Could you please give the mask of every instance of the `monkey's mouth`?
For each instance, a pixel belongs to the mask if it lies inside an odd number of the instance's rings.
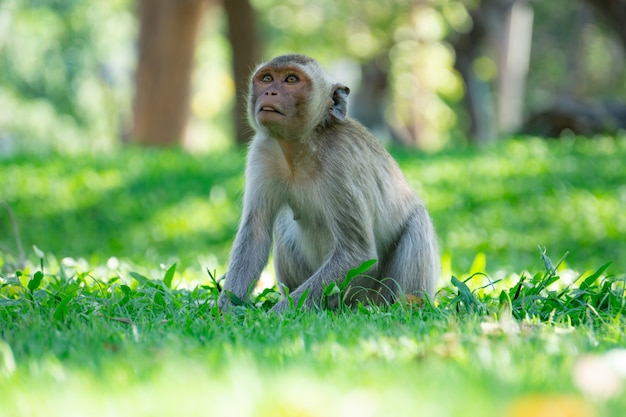
[[[283,113],[280,112],[280,111],[275,108],[271,106],[262,106],[259,111],[259,113],[264,112],[270,112],[277,113],[282,115]]]

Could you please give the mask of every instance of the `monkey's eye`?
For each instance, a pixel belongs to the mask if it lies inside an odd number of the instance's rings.
[[[292,74],[292,75],[287,76],[285,80],[286,82],[291,84],[292,83],[297,83],[299,80],[298,76]]]
[[[271,75],[267,74],[261,77],[261,81],[264,82],[269,82],[273,81],[273,77]]]

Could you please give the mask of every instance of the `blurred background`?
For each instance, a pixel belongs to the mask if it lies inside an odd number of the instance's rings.
[[[0,5],[0,154],[22,150],[67,152],[112,149],[124,142],[164,145],[180,144],[190,151],[204,152],[246,142],[251,137],[245,121],[245,94],[249,72],[261,61],[286,52],[298,52],[314,56],[336,77],[353,88],[351,113],[385,140],[430,150],[459,146],[472,141],[490,141],[517,132],[553,136],[566,132],[587,135],[626,128],[626,81],[625,72],[626,30],[626,0],[384,0],[316,0],[134,0],[1,0]]]
[[[117,0],[0,0],[0,200],[6,204],[0,220],[0,265],[16,265],[33,244],[57,255],[117,266],[117,258],[130,258],[137,262],[182,262],[212,267],[224,265],[239,216],[243,161],[243,146],[251,137],[245,114],[247,80],[256,65],[279,54],[296,52],[314,56],[338,80],[352,88],[350,112],[391,148],[414,187],[424,196],[434,216],[448,267],[460,271],[541,266],[536,245],[547,245],[557,259],[567,250],[581,268],[596,268],[606,260],[624,266],[626,185],[622,161],[626,151],[623,138],[626,127],[626,0]],[[511,137],[535,138],[516,143]],[[536,138],[562,138],[555,142]]]

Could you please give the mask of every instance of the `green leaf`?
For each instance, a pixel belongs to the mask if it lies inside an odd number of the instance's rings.
[[[145,284],[150,282],[150,279],[141,274],[132,271],[128,274],[141,284]]]
[[[611,264],[611,262],[608,262],[599,268],[596,272],[592,274],[588,277],[583,280],[579,287],[581,290],[585,290],[591,286],[604,272]]]
[[[275,295],[276,294],[280,294],[272,287],[268,287],[270,288],[265,288],[263,291],[256,296],[256,299],[261,299],[266,297]]]
[[[473,295],[471,291],[467,285],[463,282],[453,275],[451,279],[451,283],[458,289],[458,295],[462,302],[469,306],[475,304],[475,300]]]
[[[159,291],[157,291],[154,296],[154,303],[159,306],[164,307],[166,306],[166,303],[162,293]]]
[[[544,264],[544,267],[549,274],[554,274],[555,270],[554,264],[550,258],[547,254],[547,248],[542,248],[539,244],[538,247],[538,251],[539,249],[540,256]]]
[[[341,290],[337,284],[336,282],[331,282],[331,283],[325,286],[323,291],[323,295],[327,297],[338,294],[342,291]]]
[[[231,303],[235,306],[242,306],[246,304],[245,302],[232,292],[227,290],[224,290],[224,292]]]
[[[176,271],[177,263],[174,263],[166,272],[163,279],[163,282],[167,288],[171,288],[172,281]]]
[[[498,298],[500,306],[501,305],[506,305],[510,306],[512,305],[512,301],[511,300],[510,295],[507,291],[503,290],[500,293]]]
[[[54,320],[59,321],[63,321],[65,318],[68,308],[67,307],[69,303],[73,298],[74,297],[70,295],[63,298],[61,302],[57,307],[54,312],[53,315]]]
[[[310,288],[306,288],[302,295],[299,297],[298,302],[296,307],[296,311],[300,311],[307,299],[310,291]]]
[[[347,287],[353,279],[367,272],[377,261],[376,259],[372,259],[364,262],[359,266],[348,271],[345,278],[341,284],[340,289],[343,290],[347,288]]]
[[[217,279],[216,277],[217,275],[215,269],[212,273],[208,268],[206,270],[209,276],[210,281],[214,284],[215,288],[217,288],[219,292],[220,291],[222,290],[222,286],[221,284],[226,278],[226,274],[224,274],[221,278]]]
[[[41,284],[44,275],[41,271],[37,271],[34,275],[32,279],[28,281],[28,289],[31,291],[35,291]]]

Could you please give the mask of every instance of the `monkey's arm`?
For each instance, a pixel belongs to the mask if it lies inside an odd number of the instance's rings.
[[[232,293],[242,300],[246,300],[249,294],[252,290],[262,271],[267,261],[271,244],[271,235],[267,233],[264,226],[254,225],[263,221],[252,216],[248,219],[244,219],[235,240],[231,254],[231,258],[227,272],[223,289]],[[220,296],[219,303],[220,308],[225,307],[228,302],[226,295],[223,291]]]
[[[307,296],[304,305],[308,309],[323,302],[323,292],[326,286],[334,282],[339,282],[343,280],[350,269],[357,267],[367,260],[377,259],[376,247],[370,218],[363,208],[363,205],[357,204],[350,210],[343,211],[332,225],[331,235],[335,237],[334,242],[329,242],[332,248],[325,261],[311,276],[289,295],[295,305],[306,292]],[[285,299],[280,301],[271,311],[280,312],[289,307],[289,301]]]
[[[309,308],[322,305],[324,288],[333,282],[339,282],[345,278],[348,271],[353,268],[357,267],[367,260],[376,258],[375,255],[347,256],[349,249],[345,249],[338,248],[331,255],[325,264],[308,279],[289,295],[294,304],[298,304],[299,300],[306,293],[306,298],[304,302],[304,307]],[[289,307],[289,300],[283,299],[272,308],[272,312],[281,312],[285,310]],[[336,306],[336,299],[333,304],[327,306],[332,308]]]
[[[223,289],[232,293],[242,300],[247,299],[268,260],[272,237],[272,228],[277,209],[268,190],[252,179],[246,186],[246,190],[244,194],[244,206],[241,223],[232,248],[229,265],[226,276],[226,280]],[[228,308],[230,301],[223,291],[218,302],[220,309]]]

